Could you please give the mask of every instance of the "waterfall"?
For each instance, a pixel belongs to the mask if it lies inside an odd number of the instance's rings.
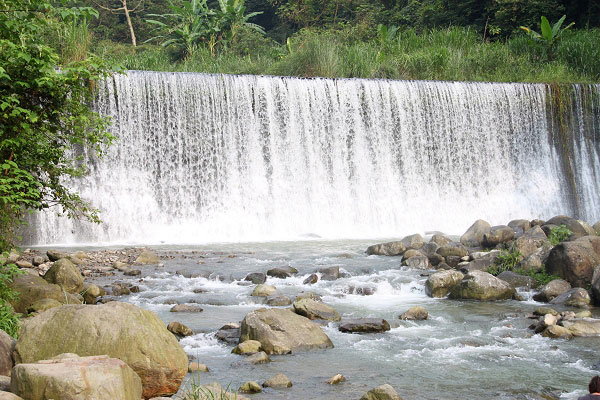
[[[433,229],[460,235],[475,219],[483,218],[493,224],[505,224],[513,218],[547,218],[559,214],[574,215],[592,222],[600,219],[600,85],[574,85],[568,106],[570,134],[560,133],[549,86],[540,84],[363,80],[358,79],[309,79],[128,71],[101,82],[96,109],[112,118],[111,132],[118,138],[101,161],[89,154],[90,175],[69,184],[101,211],[101,226],[58,217],[56,211],[38,213],[33,224],[32,244],[107,243],[199,243],[221,241],[293,240],[304,237],[343,238],[394,237]]]

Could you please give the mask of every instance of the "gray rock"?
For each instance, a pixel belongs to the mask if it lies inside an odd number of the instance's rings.
[[[311,285],[317,283],[318,279],[318,275],[313,273],[314,274],[309,275],[303,282],[304,285]]]
[[[600,221],[599,221],[595,223],[592,227],[596,233],[596,235],[600,235]]]
[[[527,270],[541,271],[544,267],[548,256],[552,248],[549,242],[546,242],[539,248],[519,262],[518,267]]]
[[[25,268],[33,268],[33,264],[31,262],[23,260],[20,260],[15,263],[17,266],[17,267],[22,269]]]
[[[514,229],[508,226],[501,226],[493,226],[489,233],[484,233],[483,238],[481,244],[485,247],[491,248],[496,246],[510,241],[514,239],[515,235]]]
[[[140,276],[141,274],[141,270],[135,269],[128,269],[124,271],[123,270],[123,274],[127,276]]]
[[[263,387],[278,388],[287,388],[292,387],[292,382],[283,374],[280,373],[269,379],[262,384]]]
[[[203,310],[200,306],[196,305],[182,304],[178,304],[173,306],[170,310],[170,312],[179,312],[194,313],[198,313],[203,311]]]
[[[345,293],[363,296],[368,296],[373,295],[376,291],[376,287],[368,286],[349,286],[348,288],[344,290]]]
[[[440,271],[433,274],[427,279],[425,286],[426,294],[431,297],[439,298],[443,298],[450,292],[451,288],[459,284],[464,277],[464,276],[461,272],[453,270],[449,270],[445,271]]]
[[[486,272],[478,271],[474,271],[464,276],[462,281],[451,289],[449,297],[453,299],[470,299],[484,301],[506,300],[511,298],[515,293],[515,289],[506,282]]]
[[[262,284],[266,282],[267,277],[264,273],[256,272],[255,273],[251,273],[247,274],[244,280],[252,282],[254,284]]]
[[[63,288],[67,293],[79,293],[83,288],[83,278],[79,271],[71,261],[63,258],[55,262],[52,267],[48,270],[44,276],[44,279],[49,283],[56,284]]]
[[[515,250],[519,251],[524,258],[527,257],[533,253],[539,248],[543,246],[547,241],[547,237],[543,230],[539,226],[535,226],[526,232],[521,236],[515,240],[514,245]]]
[[[405,245],[400,241],[396,241],[394,242],[390,242],[373,245],[368,247],[366,251],[367,256],[368,255],[398,256],[401,255],[407,250]]]
[[[336,280],[340,278],[340,270],[339,266],[334,266],[332,267],[321,268],[316,271],[320,273],[322,273],[320,280],[331,281]]]
[[[260,393],[263,391],[262,390],[261,386],[257,383],[253,381],[248,381],[243,384],[238,390],[239,392],[244,393],[252,394],[256,393]]]
[[[0,392],[9,392],[10,390],[11,378],[8,376],[0,375]],[[3,398],[1,397],[0,397],[0,400]]]
[[[279,268],[274,268],[267,271],[267,275],[273,277],[281,279],[285,279],[290,277],[294,275],[293,274],[292,272],[289,268],[283,267],[277,267]]]
[[[40,265],[44,264],[44,258],[40,256],[34,256],[32,260],[32,264],[35,266],[40,266]]]
[[[393,387],[388,384],[385,384],[371,390],[362,396],[360,400],[403,400],[394,389]]]
[[[573,286],[584,287],[591,284],[594,270],[596,266],[600,264],[600,236],[585,236],[573,241],[560,243],[551,250],[546,263],[546,268],[549,274],[554,274],[566,280]]]
[[[318,325],[308,319],[286,309],[266,309],[262,308],[248,313],[242,322],[240,341],[253,340],[259,341],[267,354],[288,354],[293,352],[315,349],[333,348],[333,344],[329,338]]]
[[[550,301],[571,289],[571,285],[567,281],[560,279],[556,279],[543,286],[538,293],[533,296],[534,301],[549,302]]]
[[[315,293],[311,292],[301,292],[296,298],[295,300],[297,301],[305,298],[309,298],[318,301],[322,301],[322,300],[321,296]]]
[[[46,360],[33,364],[20,364],[14,367],[11,382],[11,391],[17,395],[24,396],[28,399],[80,399],[87,398],[97,400],[112,400],[116,399],[129,400],[139,400],[142,396],[142,384],[139,376],[124,362],[118,359],[105,356],[77,357],[52,360]],[[86,394],[82,398],[82,393]]]
[[[129,295],[131,292],[128,284],[121,282],[114,282],[111,287],[112,291],[113,296]]]
[[[237,344],[239,341],[241,333],[240,334],[240,329],[239,327],[237,328],[229,329],[225,329],[221,328],[216,334],[216,338],[221,341],[230,344]]]
[[[550,301],[551,304],[560,305],[564,305],[574,307],[587,307],[591,302],[589,294],[585,289],[581,288],[574,288],[567,291],[556,297]]]
[[[517,219],[509,222],[508,225],[510,227],[516,232],[516,231],[520,231],[523,233],[531,229],[531,225],[530,221],[522,219]]]
[[[330,306],[312,299],[303,299],[299,300],[296,300],[293,304],[294,311],[298,314],[308,318],[312,320],[317,319],[335,321],[339,321],[341,318],[338,312]]]
[[[48,250],[47,253],[48,259],[53,262],[57,261],[60,259],[67,258],[70,256],[66,253],[61,252],[54,250]]]
[[[429,258],[425,256],[415,256],[409,258],[405,260],[403,260],[403,263],[408,267],[414,269],[431,269],[431,265],[429,261]]]
[[[485,271],[496,262],[497,256],[493,255],[492,256],[479,258],[470,262],[463,266],[456,268],[465,274],[475,271]]]
[[[4,375],[6,376],[10,375],[11,370],[14,364],[12,357],[12,352],[14,351],[15,343],[15,339],[2,330],[0,330],[0,375]]]
[[[404,237],[401,241],[407,249],[413,249],[417,250],[422,248],[424,246],[425,242],[423,238],[420,234],[415,234]]]
[[[269,306],[275,307],[282,306],[286,306],[292,304],[291,300],[289,297],[285,296],[275,296],[273,297],[268,297],[266,303]]]
[[[468,255],[468,249],[462,245],[458,244],[451,244],[447,245],[442,245],[436,252],[445,258],[447,263],[452,266],[449,261],[449,257],[457,257],[461,258]]]
[[[379,333],[391,330],[388,322],[383,319],[371,318],[359,318],[353,319],[343,320],[338,327],[339,331],[346,333]]]
[[[178,337],[185,337],[193,335],[193,331],[188,327],[180,322],[172,321],[167,326],[167,330],[169,331]]]
[[[436,253],[428,255],[428,258],[430,263],[433,267],[437,267],[439,265],[443,263],[445,263],[445,258],[440,255]]]
[[[439,247],[451,244],[452,240],[444,235],[440,234],[434,234],[430,240],[430,242],[437,244]]]
[[[159,264],[160,261],[157,255],[152,251],[145,249],[144,249],[135,260],[135,264],[140,265],[150,265]]]
[[[500,279],[508,283],[515,288],[522,287],[533,288],[537,287],[537,281],[534,279],[532,277],[518,274],[512,271],[505,271],[496,276]]]
[[[427,320],[429,315],[427,310],[423,307],[419,306],[414,306],[416,307],[411,307],[410,309],[403,313],[399,316],[399,319],[404,320]]]
[[[441,246],[436,243],[431,241],[426,243],[425,243],[421,250],[424,254],[429,256],[432,255],[436,254],[437,250],[437,249]]]
[[[476,247],[480,245],[482,241],[485,234],[489,233],[491,229],[491,225],[487,222],[483,220],[478,220],[474,223],[473,223],[461,237],[459,242],[465,246],[472,247]]]
[[[263,351],[256,353],[249,356],[245,358],[245,362],[254,365],[270,363],[271,361],[270,357]]]
[[[270,285],[264,284],[258,284],[254,289],[251,295],[251,296],[260,297],[268,297],[273,296],[275,295],[277,291],[275,287]]]

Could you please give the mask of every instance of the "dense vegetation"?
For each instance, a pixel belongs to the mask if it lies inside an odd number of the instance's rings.
[[[119,63],[129,69],[336,77],[502,81],[557,82],[595,82],[600,80],[600,48],[596,45],[600,38],[600,3],[593,0],[483,0],[383,0],[375,1],[353,0],[322,1],[310,0],[147,0],[128,0],[129,18],[125,18],[122,0],[79,0],[78,4],[93,6],[100,11],[100,18],[90,21],[89,41],[92,52]],[[548,41],[528,36],[520,27],[543,33],[539,23],[544,15],[553,25],[562,15],[566,15],[563,27],[574,24],[570,30],[554,36]],[[137,39],[137,47],[132,47],[132,31]]]

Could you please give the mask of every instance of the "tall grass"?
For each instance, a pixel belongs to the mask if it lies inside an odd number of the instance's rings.
[[[418,33],[413,30],[401,31],[396,40],[385,45],[385,49],[374,39],[356,40],[351,30],[319,31],[304,30],[292,37],[288,48],[263,38],[249,37],[245,41],[213,56],[207,49],[200,49],[191,57],[178,61],[166,49],[150,46],[142,46],[134,52],[130,47],[103,42],[96,46],[96,53],[118,62],[127,69],[243,74],[260,74],[311,77],[332,77],[476,81],[569,83],[574,82],[600,82],[600,29],[567,32],[554,51],[554,59],[549,62],[545,48],[521,35],[504,42],[485,42],[477,32],[468,28],[452,27]]]
[[[88,23],[86,19],[76,19],[74,18],[66,24],[62,34],[61,57],[65,63],[85,60],[92,40],[92,36],[88,27]]]

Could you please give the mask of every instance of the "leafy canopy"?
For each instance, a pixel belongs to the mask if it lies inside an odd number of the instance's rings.
[[[41,210],[57,205],[67,217],[84,218],[95,222],[99,221],[97,211],[66,185],[68,178],[82,176],[87,168],[75,154],[75,150],[88,150],[100,155],[113,138],[106,130],[108,121],[90,109],[94,94],[94,82],[107,76],[111,71],[104,62],[93,56],[61,65],[56,49],[39,41],[51,28],[78,18],[88,18],[97,14],[92,8],[55,8],[48,0],[0,0],[0,248],[7,248],[15,242],[14,228],[23,221],[26,210]]]

